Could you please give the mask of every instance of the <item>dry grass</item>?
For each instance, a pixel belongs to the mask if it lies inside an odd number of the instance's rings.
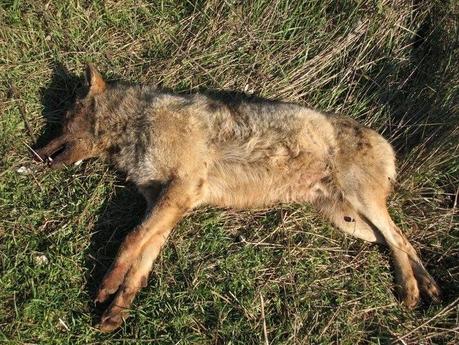
[[[62,2],[17,1],[3,3],[0,8],[0,340],[11,343],[122,343],[153,342],[163,344],[349,344],[353,343],[450,344],[459,343],[459,231],[457,213],[459,177],[458,133],[459,115],[459,7],[455,1],[284,1],[159,1]],[[129,323],[116,334],[100,335],[92,326],[100,312],[91,302],[96,284],[111,261],[121,238],[140,220],[144,204],[138,195],[106,166],[96,161],[52,173],[31,163],[27,146],[36,140],[43,144],[55,131],[64,110],[72,100],[81,83],[81,70],[87,61],[95,62],[109,78],[156,84],[182,93],[203,89],[231,89],[302,103],[322,110],[346,114],[382,132],[395,146],[399,159],[399,181],[390,203],[392,215],[405,231],[444,290],[444,302],[437,306],[424,305],[410,313],[397,304],[387,251],[338,234],[306,206],[298,205],[251,212],[234,212],[230,210],[200,209],[188,217],[176,230],[155,267],[149,286],[138,298]]]

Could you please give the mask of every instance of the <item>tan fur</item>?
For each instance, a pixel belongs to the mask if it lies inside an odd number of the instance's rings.
[[[376,132],[348,118],[328,115],[293,104],[256,99],[198,94],[182,96],[166,93],[147,86],[108,85],[93,66],[88,66],[89,92],[85,99],[79,101],[65,123],[63,135],[38,152],[53,168],[92,156],[106,156],[136,184],[147,200],[149,206],[144,222],[127,236],[111,268],[103,280],[96,300],[102,302],[116,292],[116,297],[102,317],[100,329],[108,332],[121,325],[136,294],[146,283],[152,264],[172,229],[188,211],[202,204],[238,208],[262,207],[280,203],[311,203],[340,229],[349,234],[368,241],[387,244],[391,248],[403,301],[410,308],[417,304],[420,291],[435,300],[439,297],[439,289],[422,264],[414,249],[391,219],[386,207],[386,200],[396,175],[394,153],[390,144]],[[55,151],[63,145],[62,154]],[[156,190],[161,190],[158,197],[154,196]]]

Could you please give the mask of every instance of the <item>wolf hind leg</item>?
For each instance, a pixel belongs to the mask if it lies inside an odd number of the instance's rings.
[[[377,228],[370,223],[364,220],[352,206],[351,204],[344,200],[336,200],[328,199],[326,200],[321,200],[320,204],[318,205],[321,212],[323,214],[339,229],[345,233],[368,242],[382,244],[386,243],[382,235]]]
[[[370,242],[387,244],[391,248],[396,274],[396,279],[402,301],[407,307],[412,308],[418,303],[419,297],[419,292],[418,285],[411,266],[409,258],[404,248],[405,244],[403,241],[394,235],[389,221],[387,217],[383,216],[384,212],[380,209],[369,211],[361,206],[358,208],[351,202],[341,197],[341,200],[322,202],[320,206],[323,213],[342,231],[353,236]]]
[[[348,201],[362,218],[379,230],[387,245],[391,250],[394,262],[398,284],[401,290],[401,296],[404,304],[409,308],[414,308],[419,300],[420,292],[431,299],[435,302],[439,301],[441,293],[439,287],[424,267],[414,248],[396,225],[391,218],[387,209],[385,197],[377,196],[372,193],[367,193],[366,195],[362,195],[358,198],[352,196]]]

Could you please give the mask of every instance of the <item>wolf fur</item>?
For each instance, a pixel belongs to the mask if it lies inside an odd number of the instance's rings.
[[[204,204],[235,208],[265,207],[279,203],[311,203],[339,229],[350,235],[372,242],[385,244],[391,249],[402,302],[410,309],[418,303],[421,292],[435,301],[439,298],[440,290],[421,262],[415,250],[392,220],[387,210],[386,201],[396,176],[394,151],[389,143],[376,132],[346,117],[328,115],[296,104],[225,94],[215,95],[207,94],[177,95],[148,86],[107,83],[93,65],[88,65],[86,72],[89,90],[86,97],[77,101],[72,111],[67,114],[61,135],[37,152],[53,168],[88,158],[102,156],[108,159],[136,185],[147,201],[148,207],[144,221],[126,237],[112,266],[102,281],[96,300],[103,303],[111,294],[117,294],[103,315],[99,326],[102,331],[112,331],[121,325],[136,294],[146,284],[153,262],[174,226],[192,209]]]

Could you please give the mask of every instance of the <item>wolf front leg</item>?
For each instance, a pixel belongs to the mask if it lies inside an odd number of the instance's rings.
[[[96,302],[103,302],[112,294],[117,293],[113,301],[104,313],[98,328],[104,332],[109,332],[121,326],[124,320],[128,315],[129,308],[135,296],[142,287],[146,286],[149,273],[153,264],[172,229],[187,212],[200,203],[202,183],[186,182],[174,180],[165,189],[157,202],[141,225],[128,235],[123,242],[112,266],[104,278],[97,295]]]

